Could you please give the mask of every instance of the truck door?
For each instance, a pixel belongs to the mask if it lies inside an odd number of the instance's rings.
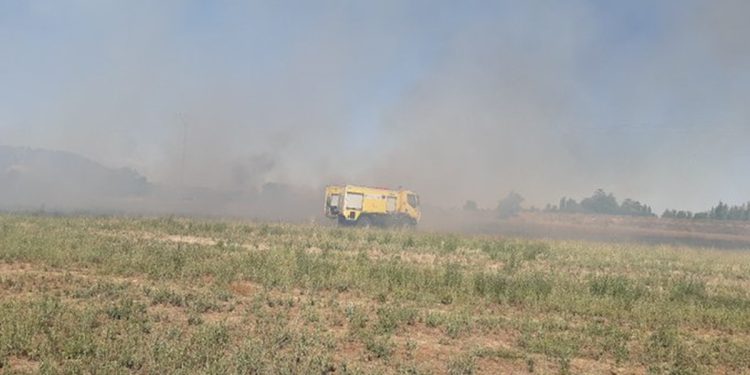
[[[330,196],[327,200],[327,211],[329,215],[333,215],[334,216],[338,214],[339,210],[339,193],[335,193],[330,195]]]
[[[394,196],[388,196],[386,202],[386,210],[388,213],[392,213],[396,211],[397,209],[397,198]]]

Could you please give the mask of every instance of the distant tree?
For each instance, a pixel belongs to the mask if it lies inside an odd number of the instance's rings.
[[[583,211],[583,209],[579,203],[575,200],[571,198],[570,197],[567,201],[566,205],[567,209],[571,212],[579,212]]]
[[[464,205],[463,208],[463,210],[470,211],[477,211],[478,209],[477,203],[475,201],[471,200],[467,200]]]
[[[591,197],[584,198],[580,203],[571,198],[561,197],[559,204],[559,211],[572,213],[579,212],[601,214],[620,215],[643,216],[656,216],[653,212],[651,207],[638,201],[629,198],[624,200],[620,205],[617,201],[613,194],[605,192],[603,189],[597,189]],[[664,212],[665,217],[671,217],[677,213],[668,210]]]
[[[580,212],[583,210],[582,209],[579,203],[575,200],[571,198],[562,197],[560,201],[559,210],[561,212],[566,212],[571,213]]]
[[[718,205],[715,207],[711,209],[709,216],[711,219],[720,220],[727,220],[729,216],[729,208],[727,204],[720,201]]]
[[[619,210],[619,214],[625,215],[640,216],[655,216],[652,212],[651,207],[634,200],[627,198],[622,203]]]
[[[694,220],[705,220],[710,218],[710,213],[708,212],[698,212],[700,213],[696,213],[693,217]]]
[[[525,199],[519,194],[515,192],[511,192],[504,198],[499,202],[496,210],[499,218],[507,218],[515,216],[522,210],[521,204]]]
[[[744,204],[740,206],[733,206],[729,208],[728,216],[728,220],[745,220],[746,214],[748,209],[746,204]]]
[[[667,210],[662,214],[662,218],[683,219],[693,219],[698,217],[698,214],[694,214],[693,212],[684,210],[676,210],[672,209],[674,210]]]
[[[698,219],[703,219],[707,218],[717,220],[723,220],[746,221],[750,220],[750,202],[740,205],[730,206],[726,203],[720,201],[717,205],[706,212],[694,215],[693,218]]]
[[[743,221],[750,221],[750,202],[744,203],[740,205],[735,205],[731,206],[723,201],[719,201],[719,203],[708,211],[695,213],[685,210],[674,210],[666,209],[662,215],[663,218],[689,219],[696,220],[705,220],[709,219],[714,220]]]
[[[611,193],[607,194],[603,189],[597,189],[591,197],[583,199],[581,202],[581,207],[588,212],[604,214],[615,214],[619,213],[619,206],[617,203],[616,199]]]

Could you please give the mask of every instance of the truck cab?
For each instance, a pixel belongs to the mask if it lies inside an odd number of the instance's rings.
[[[342,193],[344,189],[342,186],[328,185],[325,190],[325,198],[324,213],[326,217],[331,218],[336,218],[340,213],[340,202]]]

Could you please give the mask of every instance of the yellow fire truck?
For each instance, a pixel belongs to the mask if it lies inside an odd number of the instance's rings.
[[[325,216],[338,221],[339,225],[368,227],[372,226],[391,227],[416,226],[421,217],[419,196],[412,191],[400,189],[398,190],[350,185],[342,186],[327,186],[325,192]]]

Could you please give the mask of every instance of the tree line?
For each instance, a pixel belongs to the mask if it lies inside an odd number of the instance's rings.
[[[690,219],[699,220],[704,219],[723,220],[746,221],[750,221],[750,202],[740,205],[735,205],[731,206],[721,201],[718,204],[707,211],[694,213],[690,211],[669,209],[665,210],[662,215],[662,218],[681,219]]]
[[[628,198],[619,203],[614,195],[606,192],[602,189],[597,189],[592,196],[584,198],[579,203],[574,199],[566,197],[561,198],[558,206],[548,204],[544,211],[553,212],[578,213],[607,214],[612,215],[637,216],[655,216],[652,211],[651,207],[636,200]]]
[[[601,189],[597,189],[592,196],[583,199],[579,202],[574,199],[565,197],[561,198],[558,206],[548,204],[543,211],[550,212],[581,213],[638,216],[655,216],[652,211],[651,207],[636,200],[628,198],[619,203],[612,193],[608,193]],[[506,218],[514,216],[523,210],[521,203],[525,200],[522,196],[516,192],[512,192],[499,201],[497,206],[494,210],[499,218]],[[468,211],[477,211],[480,209],[474,200],[467,200],[462,209]],[[537,211],[536,207],[527,210],[530,211]]]
[[[498,204],[494,210],[498,218],[507,218],[515,216],[523,210],[521,204],[525,199],[519,194],[513,191],[498,202]],[[468,211],[481,211],[476,202],[472,200],[467,200],[463,206],[463,210]]]
[[[548,204],[543,211],[550,212],[598,214],[629,216],[657,217],[650,206],[628,197],[620,203],[613,194],[598,188],[590,197],[583,198],[580,202],[568,197],[562,197],[557,205]],[[721,220],[750,221],[750,202],[740,205],[729,205],[721,201],[708,211],[696,212],[685,210],[666,209],[660,217],[670,219],[703,220]],[[514,216],[524,210],[520,204],[525,200],[521,195],[515,192],[511,192],[504,198],[499,201],[497,206],[494,210],[499,218],[506,218]],[[480,210],[475,201],[467,200],[463,209],[469,211],[476,211]],[[533,207],[525,211],[537,211]]]

